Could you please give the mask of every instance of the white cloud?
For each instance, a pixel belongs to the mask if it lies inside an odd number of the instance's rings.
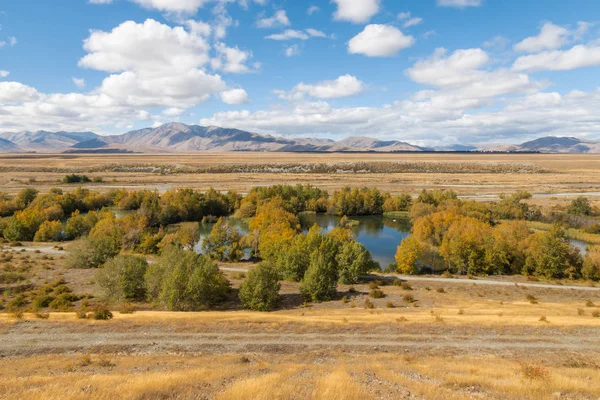
[[[171,107],[171,108],[166,109],[161,113],[165,116],[172,117],[176,117],[181,115],[186,111],[183,109],[175,107]]]
[[[483,1],[484,0],[438,0],[438,4],[439,6],[450,7],[460,8],[469,7],[478,7],[482,5]]]
[[[5,78],[9,76],[10,74],[10,72],[5,70],[0,70],[0,78]]]
[[[225,91],[221,93],[221,98],[223,102],[227,104],[236,105],[245,104],[249,102],[249,98],[247,92],[242,89],[230,89],[232,90]]]
[[[222,70],[225,72],[238,74],[251,72],[250,68],[244,64],[252,57],[252,53],[241,50],[236,47],[229,47],[222,43],[218,43],[214,46],[217,51],[218,56],[210,61],[214,70]]]
[[[209,24],[202,21],[188,20],[185,23],[191,33],[204,37],[208,37],[210,36],[212,32],[212,28]]]
[[[150,19],[141,24],[130,21],[125,22],[115,28],[111,32],[95,31],[84,41],[84,49],[89,53],[79,61],[79,66],[109,72],[117,72],[129,70],[154,72],[169,71],[175,73],[200,66],[208,62],[209,58],[208,54],[209,46],[201,36],[188,32],[181,27],[171,27]]]
[[[87,0],[92,4],[110,4],[114,1],[112,0]]]
[[[543,25],[539,34],[536,36],[529,37],[518,43],[514,47],[515,51],[532,53],[544,50],[549,50],[557,49],[565,45],[568,41],[571,33],[567,29],[548,22]]]
[[[366,23],[375,15],[379,12],[380,4],[380,0],[331,0],[337,4],[337,10],[334,14],[334,19],[336,20],[349,21],[355,23]]]
[[[390,25],[385,25],[373,24],[365,27],[363,31],[349,41],[348,45],[348,49],[351,54],[360,54],[372,57],[389,57],[395,55],[401,50],[412,46],[415,42],[414,36],[404,35],[400,30]]]
[[[321,10],[320,9],[318,6],[312,5],[308,8],[307,13],[308,15],[312,15],[317,12]]]
[[[483,69],[490,63],[490,58],[486,52],[479,48],[458,50],[448,56],[446,49],[437,49],[432,56],[427,59],[419,61],[407,71],[407,75],[416,82],[443,89],[445,93],[471,99],[484,99],[496,96],[518,93],[530,93],[542,89],[542,84],[531,81],[527,75],[504,69],[489,71]],[[424,98],[432,96],[427,92],[421,92],[416,95]],[[439,94],[434,91],[433,96]]]
[[[330,99],[348,97],[356,95],[360,93],[364,90],[364,83],[352,75],[346,74],[334,80],[319,82],[315,84],[311,84],[299,83],[292,91],[293,94],[305,94],[320,99]]]
[[[271,17],[267,18],[263,18],[257,21],[257,27],[262,28],[271,28],[284,26],[288,26],[291,24],[289,19],[286,14],[285,10],[279,10]]]
[[[18,42],[16,37],[12,36],[8,38],[8,42],[11,47],[16,45]]]
[[[303,31],[289,29],[277,34],[273,34],[265,37],[265,39],[275,40],[279,41],[292,40],[296,39],[299,40],[307,40],[313,37],[319,37],[324,38],[328,36],[325,33],[318,30],[311,28],[309,28]]]
[[[532,72],[545,70],[554,71],[572,70],[580,68],[600,65],[600,46],[578,45],[566,50],[562,50],[547,51],[532,55],[522,56],[517,59],[513,65],[513,69],[517,71],[528,71]]]
[[[36,89],[22,84],[18,82],[0,82],[0,104],[15,104],[29,101],[33,101],[39,98],[39,94]]]
[[[85,88],[86,84],[85,79],[81,78],[77,78],[73,77],[72,80],[72,81],[75,85],[77,87],[81,89]]]
[[[419,24],[423,23],[423,19],[419,17],[412,17],[411,13],[409,12],[403,12],[398,14],[398,18],[399,20],[404,21],[402,25],[406,28],[413,26],[419,25]]]
[[[298,45],[293,45],[288,47],[287,47],[284,52],[287,57],[290,57],[295,56],[300,54],[300,49]]]
[[[212,1],[213,0],[131,0],[134,2],[145,8],[157,9],[157,10],[165,12],[172,12],[187,13],[191,14],[197,12],[199,8]]]

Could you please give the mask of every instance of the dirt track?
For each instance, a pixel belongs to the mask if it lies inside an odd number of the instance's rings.
[[[327,350],[338,350],[346,353],[397,352],[413,349],[431,352],[474,354],[480,353],[580,351],[600,354],[600,344],[597,328],[571,328],[566,333],[564,328],[555,327],[523,329],[514,327],[492,328],[449,326],[405,325],[401,327],[348,325],[335,329],[328,327],[314,327],[314,333],[294,333],[295,328],[285,329],[281,332],[269,333],[250,327],[245,332],[243,323],[235,327],[218,324],[183,325],[158,323],[144,324],[120,321],[113,321],[97,324],[66,322],[23,321],[6,327],[0,341],[0,357],[27,356],[42,354],[73,354],[92,350],[130,354],[193,353],[232,353],[257,352],[291,354],[300,351]]]

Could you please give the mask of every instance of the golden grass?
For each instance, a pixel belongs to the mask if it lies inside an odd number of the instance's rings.
[[[600,234],[593,234],[584,232],[578,229],[570,228],[565,230],[566,236],[570,239],[581,241],[589,244],[600,245]],[[537,231],[549,231],[553,226],[552,224],[534,221],[527,221],[527,226],[531,229]]]
[[[541,168],[555,171],[544,175],[542,180],[538,174],[425,173],[326,174],[288,173],[277,174],[267,173],[184,174],[160,175],[155,173],[110,171],[99,173],[89,173],[90,176],[101,176],[105,182],[101,184],[90,184],[85,186],[102,191],[112,187],[143,188],[156,188],[162,191],[175,187],[191,187],[199,189],[215,188],[221,190],[235,189],[243,193],[256,186],[284,183],[310,183],[331,191],[346,186],[375,186],[384,191],[395,193],[409,192],[415,193],[424,188],[439,187],[451,188],[463,195],[495,194],[526,190],[537,193],[549,193],[597,191],[600,166],[600,155],[516,155],[422,154],[305,154],[271,153],[268,158],[269,163],[328,163],[351,162],[423,162],[456,163],[532,163]],[[64,171],[50,172],[13,172],[0,174],[0,184],[6,192],[13,193],[24,187],[32,186],[44,191],[56,185],[70,191],[74,186],[57,183],[70,168],[86,170],[108,164],[153,164],[162,165],[173,164],[195,168],[203,168],[233,164],[261,164],[265,162],[264,153],[198,153],[194,154],[127,155],[0,155],[0,168],[10,169],[29,168],[64,168]],[[553,204],[562,203],[567,199],[561,198],[551,202]],[[29,178],[35,178],[35,183],[30,183]],[[537,203],[548,199],[535,199]]]
[[[365,309],[361,307],[298,309],[265,313],[246,311],[173,312],[161,311],[137,311],[132,314],[122,314],[115,311],[113,321],[99,321],[77,320],[74,313],[50,313],[48,321],[76,321],[83,324],[109,324],[115,321],[124,321],[140,324],[156,324],[176,322],[187,323],[247,323],[282,324],[291,323],[311,325],[342,324],[362,324],[367,325],[395,323],[398,318],[403,317],[412,324],[431,324],[433,314],[440,316],[445,324],[451,325],[502,326],[539,326],[541,314],[547,316],[548,322],[554,326],[583,326],[600,327],[600,319],[594,318],[589,314],[579,315],[578,311],[585,303],[572,301],[558,303],[540,301],[536,304],[532,304],[523,296],[523,300],[504,301],[501,305],[498,301],[482,299],[475,301],[459,294],[452,295],[446,294],[445,303],[433,308],[426,307],[388,308]],[[11,314],[0,312],[0,323],[9,323],[15,320]],[[29,320],[36,320],[36,315],[25,313],[22,319]],[[597,293],[590,293],[590,298],[597,296]]]
[[[600,381],[599,367],[566,367],[561,361],[527,360],[548,372],[547,376],[537,379],[523,376],[519,357],[501,357],[493,355],[473,356],[425,356],[408,352],[403,355],[377,353],[368,355],[322,354],[305,353],[296,355],[249,355],[246,363],[236,354],[180,356],[126,356],[112,357],[115,367],[101,368],[96,365],[99,355],[92,355],[92,365],[69,370],[68,366],[77,362],[81,356],[74,355],[58,356],[54,355],[15,359],[0,365],[0,398],[53,399],[180,399],[213,398],[221,400],[264,399],[298,399],[349,400],[387,398],[400,398],[408,393],[427,399],[511,398],[547,399],[559,392],[566,398],[597,398],[600,394],[600,386],[592,383]]]

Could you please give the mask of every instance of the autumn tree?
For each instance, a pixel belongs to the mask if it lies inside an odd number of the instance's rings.
[[[209,235],[202,241],[202,248],[205,254],[215,260],[222,261],[239,261],[243,256],[243,249],[241,243],[242,236],[236,227],[232,225],[229,221],[220,218],[213,227]]]

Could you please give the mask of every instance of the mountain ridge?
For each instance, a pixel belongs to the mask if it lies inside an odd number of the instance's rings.
[[[322,138],[288,138],[230,128],[211,126],[188,125],[176,122],[172,122],[153,128],[144,128],[117,135],[102,136],[92,132],[52,132],[48,131],[5,133],[0,133],[0,152],[75,153],[79,152],[107,153],[130,152],[144,153],[155,152],[229,152],[238,151],[261,152],[412,152],[435,151],[528,152],[581,154],[579,153],[600,153],[600,142],[579,139],[574,137],[543,137],[517,145],[495,145],[479,146],[467,144],[458,144],[446,147],[427,148],[418,146],[399,140],[380,140],[365,136],[351,136],[338,141]]]

